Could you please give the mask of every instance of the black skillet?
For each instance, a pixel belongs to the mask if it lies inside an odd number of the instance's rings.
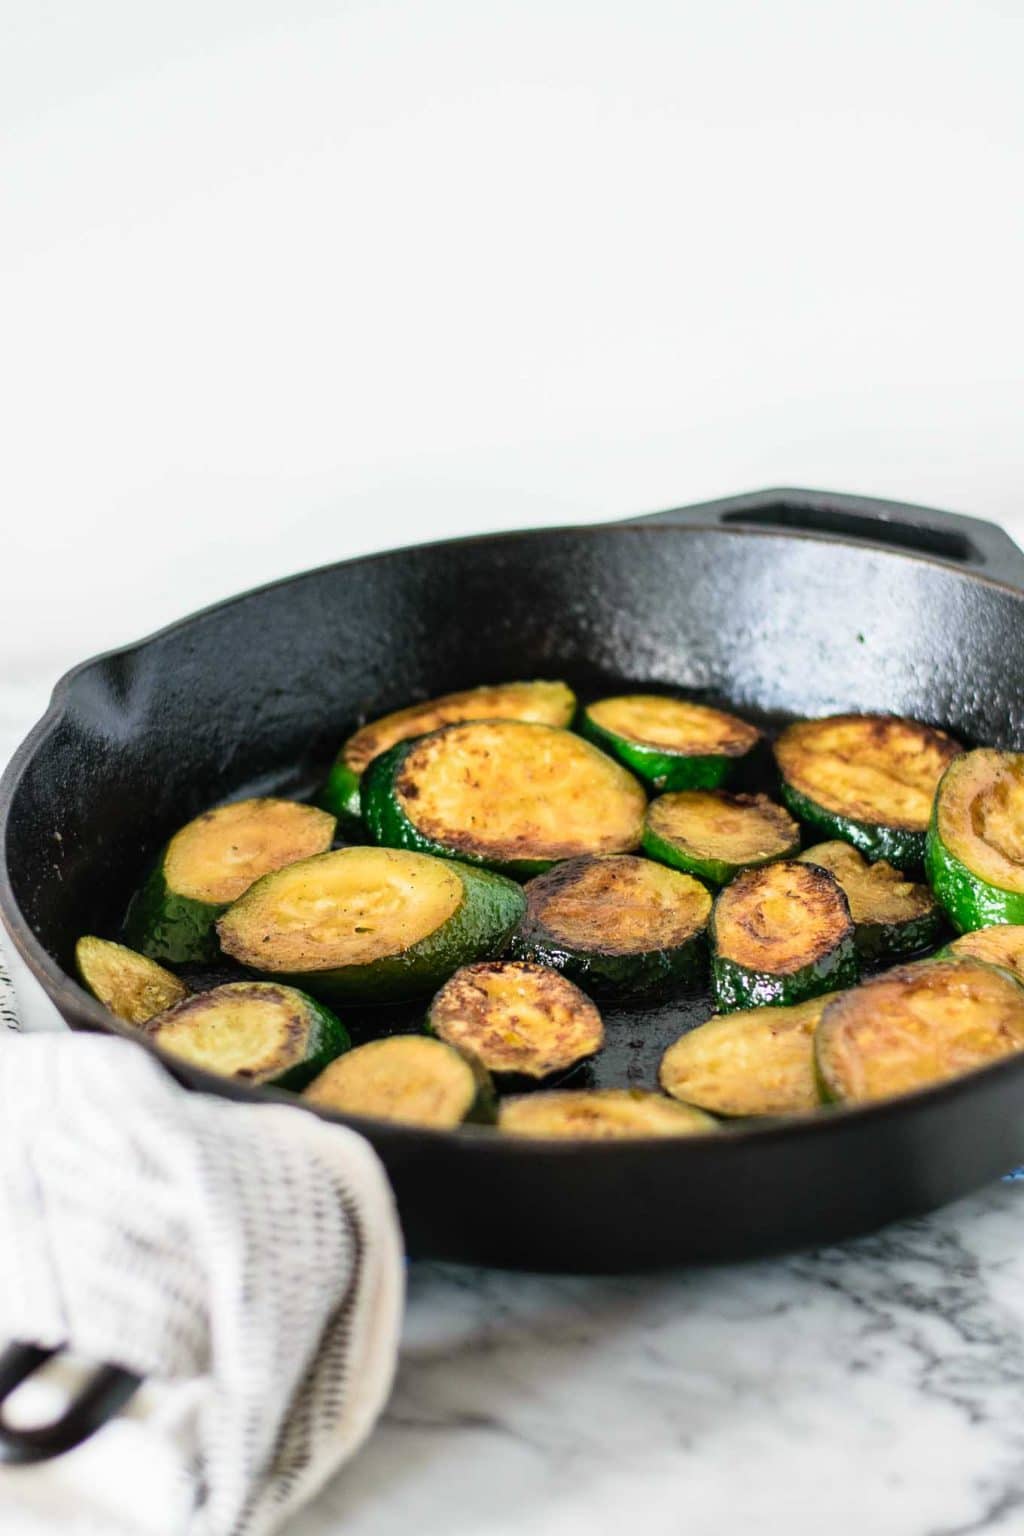
[[[1024,554],[994,525],[912,506],[784,489],[718,501],[620,524],[496,535],[402,549],[305,573],[213,607],[138,644],[83,664],[59,683],[49,710],[13,759],[0,786],[0,911],[22,957],[72,1027],[125,1032],[71,977],[71,950],[83,927],[113,933],[144,863],[176,826],[217,800],[257,791],[309,792],[323,775],[338,743],[358,718],[461,686],[522,676],[565,677],[585,694],[626,681],[680,688],[766,720],[847,710],[895,711],[946,727],[962,739],[1024,749]],[[740,1258],[840,1239],[943,1204],[1007,1170],[1024,1152],[1024,1058],[892,1103],[690,1140],[581,1144],[516,1141],[481,1128],[444,1133],[352,1119],[382,1155],[397,1193],[409,1253],[523,1269],[592,1272]],[[709,1009],[706,997],[680,997],[650,1012],[608,1015],[610,1044],[593,1080],[650,1084],[662,1046]],[[182,1082],[236,1099],[281,1097],[174,1064]],[[363,1019],[363,1030],[415,1027],[408,1014]]]

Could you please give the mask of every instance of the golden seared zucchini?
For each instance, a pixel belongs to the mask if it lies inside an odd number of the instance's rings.
[[[641,787],[621,766],[576,735],[546,725],[513,721],[488,721],[452,725],[412,742],[402,742],[374,760],[364,775],[362,793],[364,819],[375,842],[390,847],[415,849],[484,865],[516,875],[537,874],[555,861],[585,854],[628,851],[639,845],[647,799]]]
[[[462,964],[500,952],[526,908],[521,888],[498,874],[407,850],[353,847],[321,854],[265,877],[228,909],[217,925],[223,952],[254,970],[279,976],[331,1000],[389,1002],[427,994]]]
[[[714,1016],[681,1036],[663,1055],[659,1075],[661,1086],[668,1095],[724,1117],[780,1116],[816,1110],[820,1101],[814,1063],[814,1033],[826,1004],[837,994],[827,994],[790,1007],[763,1007]]]
[[[626,854],[566,860],[525,885],[526,913],[510,944],[510,954],[558,970],[589,991],[602,995],[635,995],[695,979],[706,968],[706,930],[712,898],[698,881],[643,858]]]
[[[379,718],[358,729],[343,745],[323,792],[323,802],[334,814],[360,817],[360,780],[367,766],[376,757],[399,742],[430,733],[446,725],[470,720],[515,719],[562,727],[570,726],[576,709],[576,697],[564,682],[536,680],[478,687],[418,703]]]
[[[330,848],[335,832],[335,818],[327,812],[298,802],[264,797],[234,802],[204,813],[177,832],[164,849],[145,884],[132,901],[125,924],[126,941],[148,957],[178,963],[209,961],[219,954],[214,925],[221,913],[262,875]]]
[[[960,933],[993,924],[1024,924],[1024,754],[985,748],[965,753],[950,765],[939,786],[927,839],[927,870],[932,889]]]
[[[971,958],[983,961],[1010,971],[1019,981],[1024,982],[1024,926],[999,924],[969,932],[951,943],[941,957]]]
[[[608,1089],[604,1090],[548,1092],[504,1099],[499,1107],[498,1126],[502,1132],[518,1136],[545,1139],[574,1139],[597,1140],[674,1137],[708,1133],[717,1130],[716,1122],[699,1108],[679,1103],[658,1093],[632,1089]]]
[[[740,759],[750,753],[762,737],[757,728],[729,713],[689,701],[660,695],[632,694],[602,699],[583,708],[579,729],[599,746],[658,789],[713,788],[725,783]]]
[[[193,1066],[260,1085],[299,1090],[350,1045],[346,1027],[325,1007],[296,989],[275,984],[249,981],[229,984],[192,996],[147,1022],[144,1032],[163,1050]]]
[[[786,810],[763,795],[733,795],[721,790],[695,790],[660,795],[648,805],[643,840],[644,851],[652,858],[718,885],[725,884],[744,868],[755,867],[796,854],[800,846],[800,828]]]
[[[604,1041],[604,1026],[597,1008],[574,984],[555,971],[528,962],[501,960],[472,964],[457,971],[433,998],[427,1017],[427,1030],[464,1055],[480,1062],[490,1073],[540,1080],[565,1071],[599,1051]]]
[[[832,875],[817,867],[790,859],[743,872],[719,893],[712,910],[711,925],[713,990],[720,1013],[763,1005],[792,1005],[818,995],[854,984],[859,976],[853,924],[845,895]]]
[[[861,956],[868,957],[906,955],[918,952],[938,942],[944,925],[943,915],[928,886],[910,881],[884,859],[871,864],[850,844],[842,841],[830,841],[816,846],[799,855],[800,860],[825,869],[835,877],[846,895],[855,927],[855,941]]]
[[[335,1061],[308,1086],[303,1096],[311,1104],[336,1113],[390,1120],[412,1125],[442,1129],[453,1128],[467,1121],[493,1120],[495,1095],[483,1067],[466,1059],[439,1040],[423,1036],[391,1036],[356,1047]]]
[[[132,1024],[141,1024],[188,996],[188,989],[181,980],[153,961],[122,945],[93,936],[83,936],[77,943],[75,951],[76,966],[83,984],[115,1017]]]
[[[823,1098],[844,1103],[864,1103],[905,1093],[954,1078],[1024,1049],[1024,988],[1007,972],[970,958],[922,962],[888,971],[830,1003],[822,1015],[816,1037],[816,1065]]]
[[[851,843],[872,860],[883,858],[902,870],[919,869],[924,859],[926,832],[938,783],[949,762],[962,750],[959,744],[944,732],[909,719],[880,715],[842,715],[798,722],[785,729],[774,746],[781,778],[783,800],[796,816],[825,834]]]

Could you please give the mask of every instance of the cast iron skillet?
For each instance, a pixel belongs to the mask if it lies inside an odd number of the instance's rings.
[[[719,695],[758,717],[885,709],[940,724],[965,739],[1024,748],[1024,555],[993,525],[907,506],[804,491],[771,491],[660,514],[633,523],[495,535],[400,550],[308,572],[213,607],[140,643],[84,664],[59,683],[48,711],[11,762],[0,787],[0,911],[20,953],[71,1026],[125,1033],[71,977],[72,948],[83,927],[113,934],[142,866],[175,827],[213,802],[245,792],[311,789],[357,718],[481,680],[562,675],[585,692],[628,679]],[[892,1103],[694,1139],[591,1144],[518,1141],[481,1128],[444,1133],[356,1119],[389,1168],[410,1253],[533,1270],[622,1271],[683,1262],[726,1260],[842,1238],[946,1202],[1012,1167],[1024,1149],[1024,1058]],[[678,999],[659,1012],[610,1017],[611,1046],[596,1080],[649,1081],[662,1046],[709,1009],[706,998]],[[172,1069],[186,1084],[240,1100],[271,1095],[179,1064]]]

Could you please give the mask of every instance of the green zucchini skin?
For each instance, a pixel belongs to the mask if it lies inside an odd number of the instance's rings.
[[[580,734],[628,768],[641,779],[665,791],[694,788],[711,789],[723,787],[735,768],[746,758],[721,755],[687,756],[639,744],[605,729],[592,720],[584,708],[580,713],[576,727]]]
[[[124,943],[151,959],[178,964],[209,962],[218,958],[220,951],[214,924],[227,908],[227,904],[208,904],[174,893],[163,878],[163,852],[145,881],[130,903],[124,923]]]
[[[318,797],[318,804],[336,817],[345,831],[361,825],[362,810],[361,806],[360,777],[339,756],[333,764],[327,779]]]
[[[373,760],[364,772],[361,781],[361,805],[363,821],[373,841],[381,846],[407,849],[490,870],[509,877],[527,878],[545,871],[556,861],[549,859],[495,861],[465,850],[456,853],[445,845],[423,835],[404,813],[395,792],[395,785],[405,759],[416,743],[414,738],[399,743]]]
[[[832,991],[839,991],[855,985],[859,979],[859,965],[854,941],[851,935],[842,941],[831,954],[792,973],[780,975],[752,970],[712,951],[712,979],[717,1011],[721,1013],[770,1005],[791,1006]]]
[[[988,883],[973,873],[944,843],[939,833],[937,821],[938,796],[927,835],[925,864],[927,877],[935,896],[960,934],[996,924],[1024,925],[1024,893],[1008,892]]]
[[[937,911],[903,923],[863,923],[855,926],[855,945],[862,959],[873,961],[885,958],[904,959],[929,949],[939,942],[946,928],[943,912]]]
[[[435,991],[459,966],[500,954],[525,911],[526,903],[521,888],[505,876],[450,860],[463,886],[463,900],[447,922],[400,954],[385,956],[366,963],[325,970],[272,975],[276,979],[331,1002],[356,1002],[382,1004],[411,1000]],[[273,873],[258,881],[239,899],[240,903],[274,877]]]
[[[512,935],[507,952],[510,958],[534,962],[560,972],[586,992],[604,998],[637,996],[697,984],[707,974],[707,946],[705,932],[698,932],[679,947],[647,951],[639,954],[618,954],[574,949],[553,940],[542,931],[525,923]]]
[[[828,811],[792,787],[783,777],[780,782],[780,798],[789,810],[801,821],[818,829],[829,837],[843,840],[853,845],[872,862],[881,858],[907,873],[920,873],[925,859],[925,832],[863,822]]]

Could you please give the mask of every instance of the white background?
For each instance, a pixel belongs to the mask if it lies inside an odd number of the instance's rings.
[[[0,726],[9,745],[66,664],[256,581],[365,549],[483,528],[610,517],[772,483],[804,483],[915,499],[1024,525],[1024,11],[1019,3],[619,0],[325,4],[310,0],[6,0],[0,62],[3,312],[0,316],[0,515],[3,519]]]

